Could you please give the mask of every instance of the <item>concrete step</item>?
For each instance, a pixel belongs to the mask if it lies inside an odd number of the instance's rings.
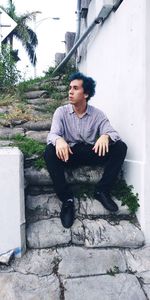
[[[31,131],[26,131],[26,137],[30,138],[37,141],[41,143],[45,143],[46,145],[47,140],[47,136],[49,131],[43,130],[45,131],[37,131],[29,130]]]
[[[85,166],[74,169],[67,169],[65,174],[66,174],[67,183],[68,182],[72,184],[80,183],[93,184],[97,183],[100,179],[102,175],[103,171],[103,168],[98,166],[91,166],[93,167],[88,166]],[[31,167],[25,169],[25,178],[27,182],[27,184],[33,186],[52,185],[52,182],[47,170],[43,168],[40,170],[35,169],[37,168]]]
[[[0,299],[10,299],[12,300],[27,299],[25,300],[34,299],[42,300],[44,294],[44,299],[58,300],[67,299],[77,300],[81,299],[86,300],[114,300],[118,299],[125,300],[145,300],[150,299],[150,280],[148,276],[150,264],[150,247],[144,247],[140,249],[129,250],[113,249],[88,249],[84,247],[75,246],[65,247],[66,248],[28,250],[20,260],[14,259],[8,267],[0,266]],[[134,267],[133,272],[130,268],[132,259]],[[143,268],[140,267],[143,262]]]
[[[129,221],[125,220],[114,222],[115,221],[110,222],[104,219],[88,220],[90,219],[76,219],[71,229],[66,229],[62,226],[60,218],[50,218],[52,219],[42,220],[28,224],[27,229],[27,244],[29,248],[48,248],[56,246],[77,245],[81,245],[87,248],[101,248],[108,247],[131,248],[136,248],[142,246],[144,243],[144,236],[140,228],[133,224]]]
[[[37,105],[46,104],[51,104],[54,100],[50,98],[36,98],[32,99],[27,99],[26,103],[27,102],[29,104]]]
[[[34,91],[30,91],[25,93],[25,97],[28,99],[32,99],[43,98],[47,98],[48,96],[48,92],[45,90],[32,90]]]
[[[61,203],[55,193],[51,193],[53,194],[43,194],[35,196],[31,195],[27,195],[26,200],[26,218],[28,223],[36,222],[36,221],[57,217],[59,217],[61,209]],[[95,199],[91,197],[84,194],[84,196],[79,198],[80,199],[75,198],[75,211],[76,217],[81,219],[88,218],[98,218],[101,216],[110,216],[110,212],[104,208],[102,204]],[[129,217],[130,213],[127,206],[122,206],[120,201],[119,201],[113,197],[113,199],[117,204],[119,208],[119,210],[115,215],[116,219],[118,216],[118,218],[124,216]]]
[[[6,138],[4,139],[8,138],[7,139],[11,138],[15,135],[18,134],[23,136],[25,135],[24,130],[25,129],[19,128],[0,128],[0,137],[1,139]]]
[[[23,124],[22,123],[22,128],[27,129],[25,130],[36,131],[48,131],[50,130],[51,122],[50,118],[46,120],[35,121],[37,122],[31,121],[29,121]]]

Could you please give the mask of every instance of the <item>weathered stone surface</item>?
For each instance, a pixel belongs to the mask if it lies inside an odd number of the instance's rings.
[[[68,183],[80,183],[97,183],[100,179],[102,175],[103,171],[103,168],[98,166],[97,167],[93,166],[92,167],[88,166],[84,166],[74,169],[67,169],[66,175]]]
[[[142,285],[142,287],[147,297],[147,299],[150,299],[150,269],[149,271],[145,271],[138,274],[136,274],[140,279],[140,281]]]
[[[83,196],[80,200],[80,208],[79,213],[84,216],[97,216],[97,217],[101,215],[109,215],[110,213],[109,211],[104,208],[102,204],[95,199],[93,199],[85,194],[83,199]],[[120,201],[116,200],[118,199],[113,198],[114,202],[115,201],[119,208],[119,211],[115,214],[118,215],[128,215],[130,214],[127,206],[122,206]]]
[[[66,278],[75,277],[95,275],[106,274],[106,273],[111,271],[112,269],[112,272],[116,270],[116,271],[125,272],[126,270],[126,263],[123,255],[121,251],[117,249],[88,249],[80,247],[66,247],[68,248],[64,248],[58,249],[58,253],[60,257],[59,272],[59,274],[65,276]],[[68,257],[70,258],[68,261]]]
[[[150,285],[143,285],[143,289],[147,297],[147,299],[150,299]]]
[[[24,130],[21,128],[0,128],[0,138],[11,138],[15,135],[17,134],[24,135]]]
[[[49,118],[48,120],[38,121],[37,122],[29,121],[23,124],[22,127],[29,130],[34,131],[40,131],[47,130],[47,132],[50,128],[51,124],[51,120]]]
[[[111,300],[146,300],[146,297],[137,279],[134,275],[124,274],[117,274],[119,275],[112,276],[106,275],[83,278],[69,279],[64,281],[65,293],[64,291],[65,300],[71,300],[69,299],[77,300],[81,299],[84,300]],[[79,297],[80,294],[80,298]]]
[[[30,185],[27,185],[27,193],[30,195],[36,196],[42,194],[47,194],[54,193],[54,191],[53,186],[47,185],[42,185],[44,186],[40,185],[38,186],[32,185],[34,186]]]
[[[117,247],[131,247],[135,248],[143,245],[144,243],[144,236],[141,230],[138,228],[133,224],[132,224],[128,221],[121,221],[117,223],[119,224],[111,224],[106,221],[107,220],[100,219],[98,220],[83,220],[83,223],[85,227],[85,243],[86,247],[108,247],[112,246]]]
[[[85,233],[84,229],[83,224],[79,219],[76,219],[72,227],[71,226],[72,238],[72,243],[78,245],[84,245],[85,239]]]
[[[61,208],[61,203],[55,193],[52,194],[48,195],[47,194],[35,196],[28,195],[26,198],[26,208],[30,210],[35,211],[35,215],[36,214],[43,216],[45,212],[45,216],[51,217],[58,216],[59,216]]]
[[[34,99],[28,99],[27,102],[29,104],[37,105],[50,103],[55,100],[51,99],[52,98],[36,98]]]
[[[42,249],[40,250],[28,250],[21,259],[15,259],[15,260],[11,265],[15,272],[18,272],[24,274],[32,274],[40,276],[45,276],[50,275],[52,274],[54,269],[58,263],[59,262],[58,255],[54,249],[53,251],[50,249]]]
[[[38,91],[34,91],[26,92],[25,94],[26,98],[30,99],[34,99],[42,97],[40,98],[47,98],[48,94],[49,93],[45,90],[36,90]]]
[[[37,185],[35,186],[42,185],[47,185],[51,184],[52,186],[52,182],[47,170],[43,168],[40,171],[32,167],[28,168],[26,168],[25,171],[25,177],[28,183],[28,184],[33,185]]]
[[[57,85],[57,90],[61,92],[65,92],[67,89],[66,85]]]
[[[28,195],[26,201],[26,219],[27,223],[35,222],[40,220],[47,219],[52,218],[50,217],[55,217],[60,215],[61,205],[60,201],[58,199],[55,194],[48,195],[44,194],[45,195],[40,195],[34,196]]]
[[[150,269],[150,246],[145,246],[145,247],[138,249],[130,250],[126,250],[125,253],[128,267],[130,271],[135,273],[135,272],[139,273],[149,271]]]
[[[0,140],[0,147],[10,146],[14,144],[12,141]]]
[[[33,139],[38,141],[42,143],[46,143],[47,139],[48,131],[27,131],[26,134],[26,136]]]
[[[55,193],[51,193],[53,194],[46,194],[34,196],[28,195],[26,198],[26,204],[27,212],[29,219],[33,222],[37,221],[37,220],[59,216],[60,214],[62,204],[58,198]],[[78,201],[79,200],[75,199],[75,210],[77,214],[78,206]]]
[[[59,282],[57,278],[53,275],[45,277],[40,277],[33,275],[24,275],[16,273],[4,274],[0,273],[0,299],[7,300],[32,300],[60,300],[60,295]],[[43,297],[44,294],[44,299]]]
[[[71,234],[70,229],[66,229],[63,227],[59,218],[54,218],[52,219],[44,220],[29,224],[27,228],[27,243],[30,249],[31,248],[46,248],[69,243],[71,240]]]
[[[100,178],[103,171],[103,169],[99,167],[92,168],[89,166],[85,166],[85,167],[74,169],[76,170],[67,169],[65,175],[66,173],[66,176],[67,182],[72,183],[92,183],[90,184],[96,183],[98,182]],[[25,176],[28,181],[31,185],[47,185],[52,184],[52,182],[49,175],[47,170],[46,169],[36,170],[36,169],[32,167],[30,168],[25,169]]]

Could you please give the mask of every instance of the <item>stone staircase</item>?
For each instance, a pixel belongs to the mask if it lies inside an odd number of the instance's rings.
[[[0,299],[9,300],[83,300],[141,300],[150,299],[150,248],[144,244],[144,237],[136,218],[136,217],[130,214],[128,207],[122,206],[120,201],[114,199],[119,207],[119,211],[115,214],[110,214],[89,192],[97,182],[102,174],[103,170],[99,167],[92,168],[88,166],[66,171],[66,176],[67,180],[72,186],[75,196],[75,202],[76,218],[74,224],[69,230],[62,227],[59,216],[61,208],[61,203],[54,192],[52,182],[46,169],[37,170],[33,165],[38,156],[34,155],[25,159],[25,190],[26,212],[26,225],[27,253],[20,259],[13,259],[8,266],[4,265],[0,265]],[[46,137],[50,127],[52,114],[47,112],[47,108],[53,100],[47,96],[47,91],[38,86],[32,91],[28,92],[27,106],[32,114],[38,116],[40,120],[33,121],[11,120],[11,124],[6,126],[1,120],[0,135],[1,139],[8,137],[8,140],[1,140],[0,145],[5,145],[12,144],[10,137],[17,133],[42,142],[46,142]],[[58,78],[54,78],[58,93],[62,93],[65,98],[61,103],[66,103],[66,91],[63,83]]]

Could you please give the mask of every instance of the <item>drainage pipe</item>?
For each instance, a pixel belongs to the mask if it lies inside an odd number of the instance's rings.
[[[102,25],[105,20],[109,15],[113,9],[114,4],[107,4],[105,5],[104,5],[96,18],[87,29],[83,34],[77,41],[67,55],[62,61],[55,69],[52,74],[53,75],[55,75],[58,71],[62,69],[63,67],[69,60],[79,46],[84,40],[96,25],[98,24]]]

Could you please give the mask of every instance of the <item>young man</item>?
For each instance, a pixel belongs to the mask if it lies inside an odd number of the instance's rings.
[[[127,147],[125,143],[120,138],[117,132],[113,129],[104,113],[100,110],[88,104],[89,99],[95,94],[95,81],[91,78],[79,72],[74,74],[70,77],[69,100],[69,104],[57,108],[54,114],[51,129],[47,139],[48,144],[46,148],[44,156],[49,173],[53,181],[56,193],[62,202],[62,206],[60,216],[62,224],[65,228],[71,227],[74,221],[74,201],[73,194],[68,184],[65,179],[64,171],[66,166],[92,165],[92,164],[105,166],[103,175],[101,179],[95,187],[95,198],[102,203],[105,208],[112,212],[116,212],[118,208],[115,202],[111,198],[109,193],[116,179],[125,158]]]

